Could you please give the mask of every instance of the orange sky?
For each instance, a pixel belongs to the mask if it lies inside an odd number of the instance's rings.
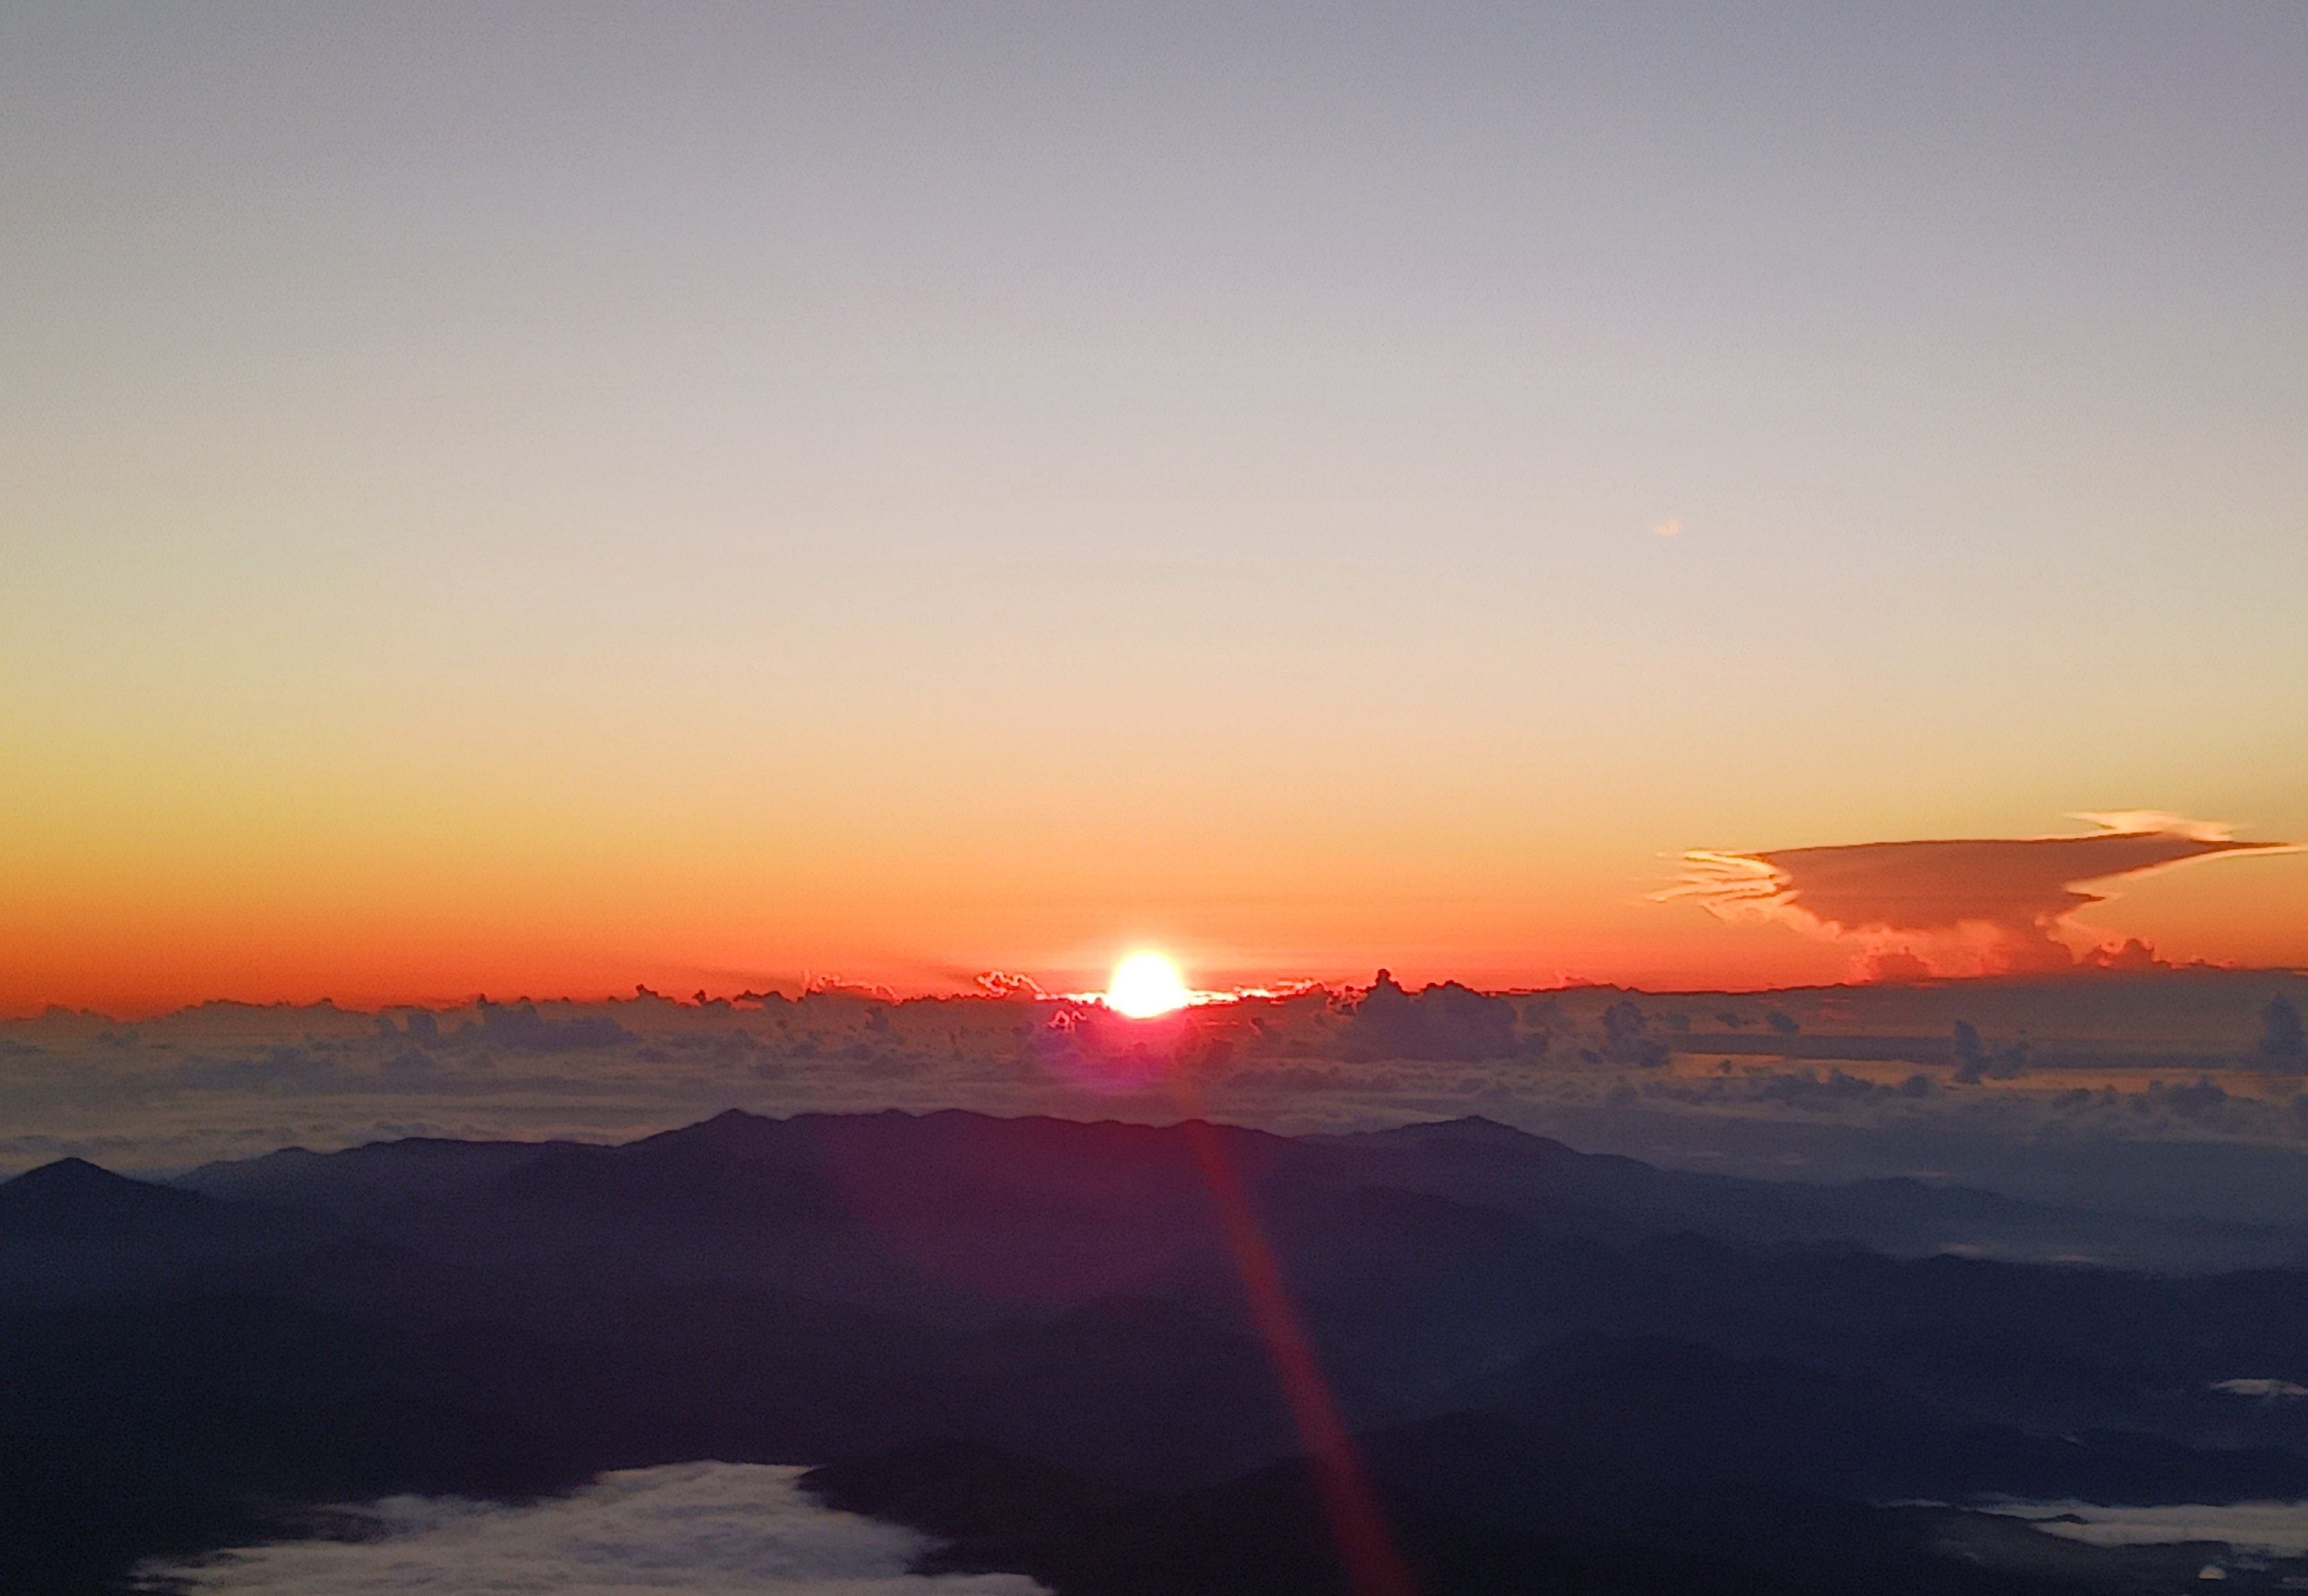
[[[1140,944],[1168,948],[1207,986],[1296,978],[1363,980],[1382,964],[1408,979],[1539,986],[1572,979],[1743,987],[1844,979],[1880,938],[1840,939],[1775,921],[1719,920],[1684,902],[1647,897],[1675,879],[1674,862],[1631,853],[1623,875],[1572,873],[1553,860],[1519,860],[1511,873],[1448,857],[1236,859],[1210,849],[998,859],[851,853],[799,864],[763,845],[753,852],[635,838],[622,857],[604,841],[506,827],[494,855],[469,841],[390,836],[366,852],[333,850],[333,834],[298,836],[273,835],[107,860],[55,885],[17,876],[0,947],[0,1007],[19,1014],[49,1002],[142,1014],[211,996],[374,1004],[470,996],[607,996],[645,983],[664,991],[727,993],[835,977],[913,992],[965,989],[981,970],[1022,971],[1056,990],[1098,984],[1113,958]],[[2061,934],[2073,945],[2143,936],[2166,958],[2303,965],[2301,857],[2217,858],[2123,884],[2121,897],[2085,909]]]
[[[1711,18],[1631,31],[1609,13],[1410,12],[1343,29],[1219,7],[1150,12],[693,11],[643,24],[460,13],[417,29],[363,10],[0,20],[0,1005],[149,1009],[209,996],[346,1000],[738,988],[822,973],[935,990],[997,967],[1074,985],[1132,944],[1169,945],[1210,982],[1294,976],[1748,985],[1841,979],[1851,941],[1658,901],[1686,853],[2061,832],[2077,812],[2150,808],[2235,824],[2243,840],[2308,839],[2308,409],[2301,35],[2277,13],[2126,13],[2089,34],[2010,17],[1994,49],[1930,12],[1873,14],[1796,39]],[[2291,857],[2217,860],[2139,882],[2061,935],[2147,937],[2168,956],[2308,966],[2308,867]]]

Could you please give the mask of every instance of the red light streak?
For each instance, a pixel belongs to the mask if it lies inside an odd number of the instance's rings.
[[[1200,1113],[1182,1076],[1177,1090],[1188,1113],[1183,1128],[1197,1156],[1244,1285],[1253,1324],[1273,1363],[1332,1530],[1354,1596],[1418,1596],[1418,1586],[1397,1549],[1383,1511],[1287,1287],[1280,1261],[1257,1223],[1248,1193],[1211,1125]]]

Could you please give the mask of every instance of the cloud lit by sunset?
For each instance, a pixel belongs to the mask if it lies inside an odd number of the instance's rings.
[[[2076,815],[2102,826],[2097,832],[2075,836],[1873,842],[1742,853],[1696,851],[1686,854],[1687,880],[1656,895],[1664,902],[1688,898],[1726,920],[1776,920],[1864,949],[1854,970],[1906,969],[1944,977],[2063,970],[2076,962],[2074,915],[2118,894],[2123,884],[2183,863],[2217,857],[2295,852],[2292,843],[2235,841],[2225,826],[2144,811]]]

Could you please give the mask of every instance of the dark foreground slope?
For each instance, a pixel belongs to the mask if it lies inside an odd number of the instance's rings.
[[[736,1114],[623,1147],[410,1143],[217,1168],[172,1191],[65,1166],[0,1187],[0,1589],[99,1592],[142,1558],[293,1529],[310,1505],[411,1490],[514,1497],[570,1487],[603,1470],[702,1458],[840,1465],[816,1477],[829,1497],[919,1522],[985,1566],[1026,1568],[1065,1592],[1337,1589],[1263,1344],[1251,1330],[1215,1193],[1239,1181],[1431,1591],[1522,1589],[1543,1570],[1572,1590],[1981,1590],[2126,1584],[2132,1566],[2020,1531],[2029,1553],[1981,1563],[1943,1554],[1947,1516],[1868,1504],[1996,1495],[2145,1503],[2308,1497],[2308,1428],[2294,1403],[2228,1394],[2224,1380],[2308,1381],[2308,1276],[2288,1272],[2189,1277],[1882,1255],[1829,1242],[1856,1209],[1911,1236],[1967,1216],[1980,1199],[1926,1189],[1766,1194],[1600,1160],[1477,1122],[1375,1138],[1295,1141],[1236,1130],[894,1115],[768,1121]]]
[[[2203,1557],[2111,1555],[2020,1530],[2035,1556],[1966,1557],[1949,1544],[1947,1510],[1890,1508],[1762,1488],[1734,1496],[1675,1490],[1672,1481],[1647,1481],[1634,1497],[1604,1502],[1572,1467],[1530,1472],[1521,1442],[1492,1426],[1468,1422],[1441,1435],[1373,1436],[1373,1464],[1401,1556],[1422,1591],[1464,1596],[1516,1596],[1536,1591],[1619,1596],[1666,1592],[1695,1596],[1839,1596],[1856,1591],[1928,1596],[2067,1596],[2084,1591],[2165,1588],[2198,1572]],[[1219,1486],[1184,1491],[1124,1490],[1086,1481],[1038,1462],[957,1444],[939,1444],[829,1465],[805,1475],[804,1485],[829,1505],[906,1523],[940,1541],[924,1566],[930,1572],[1023,1571],[1064,1596],[1131,1596],[1187,1591],[1204,1596],[1331,1596],[1351,1588],[1309,1471],[1293,1461]]]

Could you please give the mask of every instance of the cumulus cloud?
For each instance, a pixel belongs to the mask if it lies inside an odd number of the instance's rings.
[[[342,1529],[357,1538],[306,1540],[237,1550],[195,1564],[148,1567],[142,1588],[240,1596],[628,1596],[677,1591],[691,1596],[1047,1596],[1041,1586],[1021,1574],[920,1575],[908,1571],[929,1543],[909,1530],[821,1506],[799,1490],[797,1468],[698,1462],[607,1474],[571,1497],[519,1507],[404,1496],[345,1513]]]
[[[2147,810],[2075,815],[2100,829],[2080,836],[1889,841],[1747,852],[1694,850],[1684,855],[1684,879],[1655,897],[1692,899],[1719,917],[1774,919],[1856,946],[1855,972],[1867,979],[1990,974],[2066,969],[2077,957],[2063,936],[2076,911],[2113,896],[2114,884],[2223,853],[2288,851],[2290,843],[2235,841],[2224,826]]]
[[[1516,1009],[1505,1000],[1479,994],[1457,982],[1444,982],[1410,994],[1394,981],[1390,971],[1382,970],[1354,1010],[1345,1040],[1345,1057],[1353,1062],[1382,1057],[1468,1062],[1508,1057],[1517,1051]]]

